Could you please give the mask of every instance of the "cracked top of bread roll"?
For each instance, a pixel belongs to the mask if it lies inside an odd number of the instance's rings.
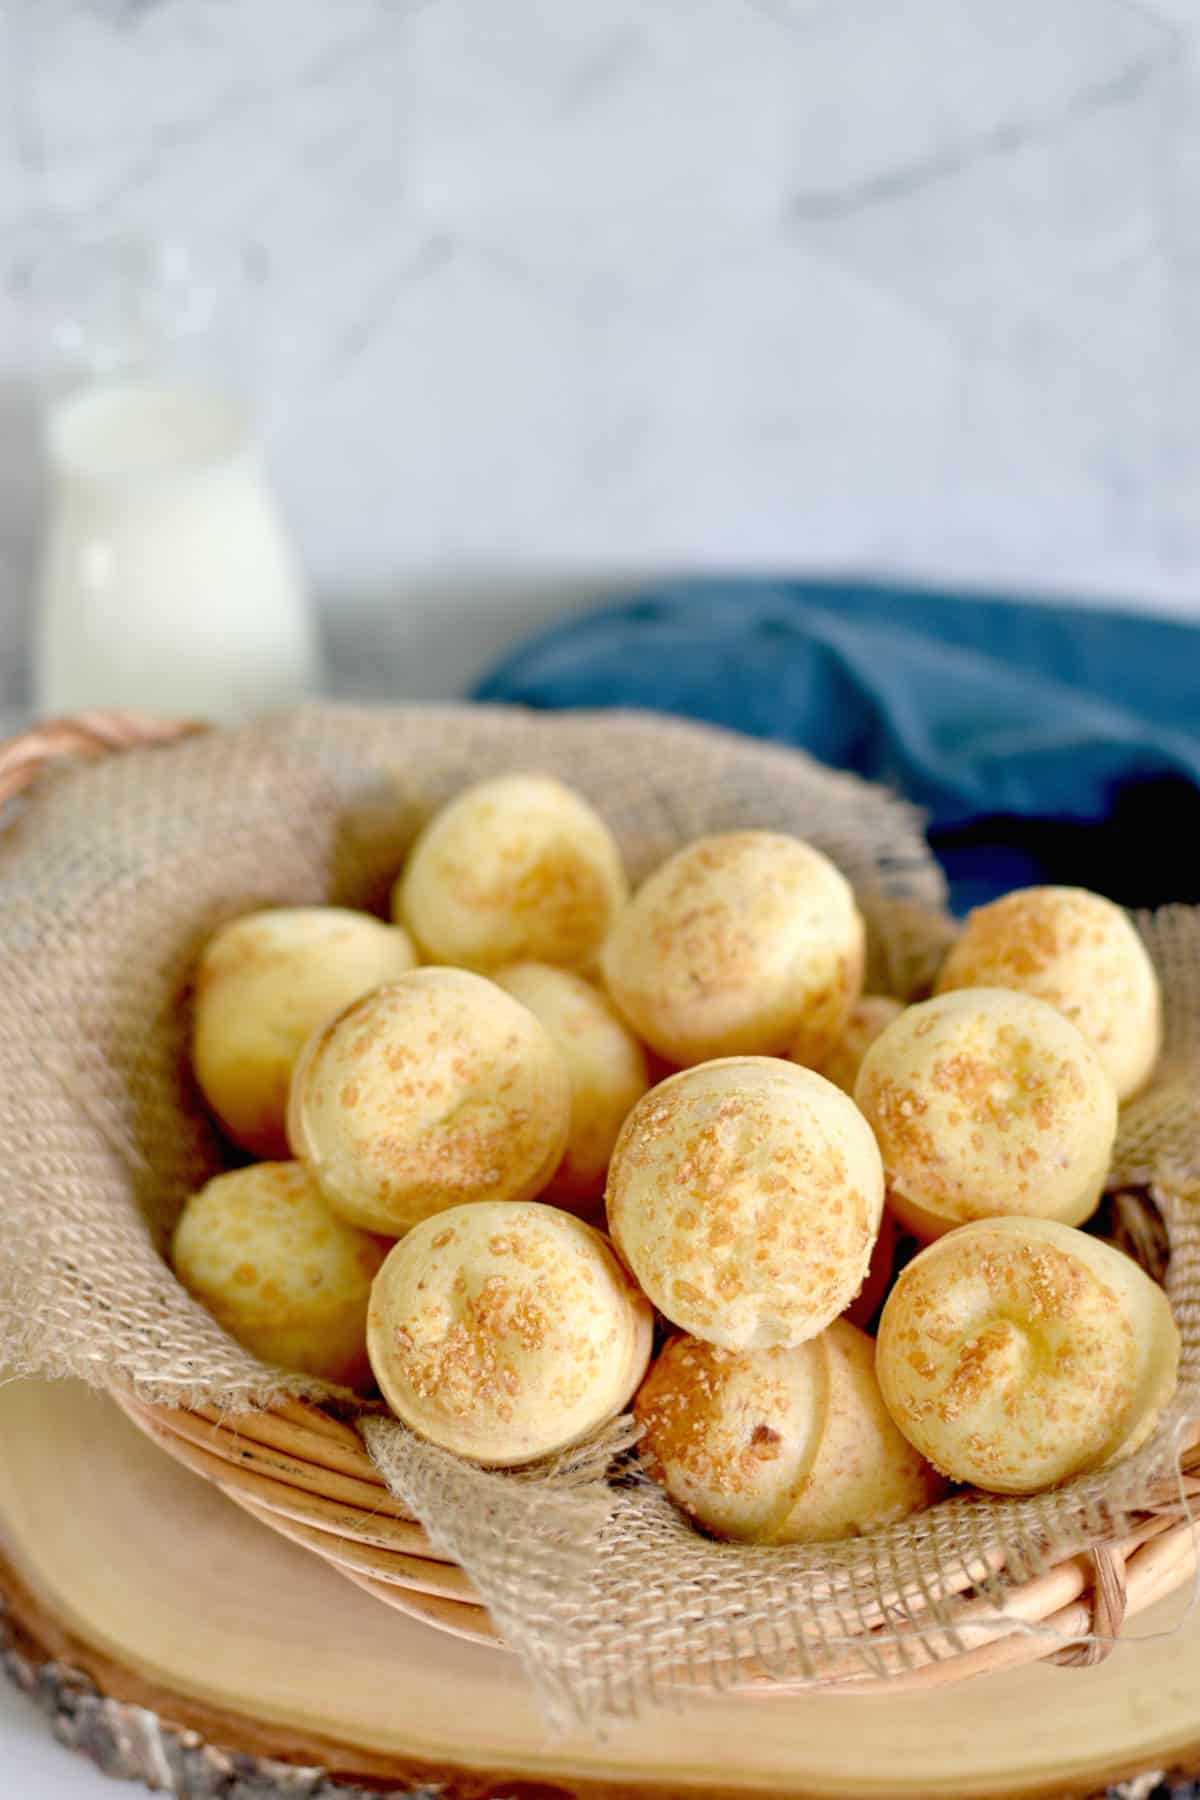
[[[592,964],[629,889],[620,851],[607,825],[583,798],[561,782],[541,774],[509,774],[472,785],[436,813],[417,838],[393,894],[393,915],[406,925],[429,959],[486,972],[508,962],[527,959],[576,968]]]
[[[866,933],[848,883],[827,856],[799,839],[765,831],[737,831],[701,838],[674,855],[645,882],[619,916],[603,952],[604,979],[617,1005],[639,1035],[670,1064],[680,1067],[735,1054],[791,1054],[797,1062],[814,1065],[835,1045],[861,985]]]
[[[372,1289],[368,1326],[369,1358],[386,1400],[400,1419],[431,1442],[488,1466],[524,1463],[572,1445],[615,1415],[634,1393],[648,1365],[653,1329],[652,1309],[630,1279],[604,1236],[574,1216],[538,1202],[466,1204],[422,1223],[392,1250]]]
[[[1105,898],[1081,888],[1046,886],[1014,891],[970,913],[959,941],[951,948],[935,983],[938,993],[965,987],[988,986],[1017,989],[1047,1002],[1065,1014],[1091,1042],[1114,1081],[1119,1101],[1128,1099],[1147,1082],[1162,1047],[1162,1009],[1158,979],[1146,949],[1127,913]]]
[[[668,1319],[694,1336],[737,1350],[798,1343],[816,1334],[841,1313],[862,1286],[881,1219],[884,1185],[878,1150],[866,1121],[843,1093],[817,1074],[779,1059],[748,1057],[714,1061],[675,1075],[650,1091],[630,1113],[613,1154],[606,1197],[611,1235],[645,1291]]]
[[[302,1054],[293,1077],[288,1116],[289,1139],[336,1213],[368,1229],[395,1236],[432,1214],[472,1199],[526,1199],[540,1191],[558,1166],[566,1143],[570,1112],[569,1080],[563,1060],[540,1023],[528,1009],[482,976],[451,968],[421,968],[365,996],[312,1036]]]
[[[945,1475],[999,1493],[1031,1493],[1131,1452],[1150,1435],[1176,1384],[1180,1338],[1165,1295],[1130,1257],[1076,1229],[1046,1220],[998,1218],[962,1227],[927,1247],[902,1271],[884,1307],[877,1340],[877,1368],[884,1398],[901,1431]]]
[[[1116,1091],[1096,1052],[1073,1024],[1044,1001],[1007,989],[958,989],[904,1010],[866,1052],[856,1084],[856,1102],[876,1134],[887,1178],[889,1204],[902,1224],[922,1240],[977,1218],[1006,1214],[1050,1217],[1078,1225],[1095,1209],[1109,1165],[1117,1122]]]
[[[773,1544],[834,1539],[906,1516],[936,1500],[943,1483],[896,1427],[884,1405],[875,1374],[873,1341],[846,1321],[836,1321],[815,1338],[795,1347],[735,1352],[680,1336],[669,1341],[635,1399],[634,1415],[645,1431],[639,1448],[649,1470],[684,1510],[717,1535],[736,1541]]]

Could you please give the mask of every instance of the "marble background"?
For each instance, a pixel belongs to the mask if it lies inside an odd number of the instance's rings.
[[[98,228],[202,232],[250,249],[262,328],[247,359],[272,476],[329,625],[343,686],[399,694],[448,692],[505,641],[556,609],[666,571],[855,568],[1088,595],[1200,612],[1200,112],[1200,0],[498,0],[7,0],[0,46],[0,703],[17,693],[38,505],[34,417],[21,307],[21,270],[31,248]]]

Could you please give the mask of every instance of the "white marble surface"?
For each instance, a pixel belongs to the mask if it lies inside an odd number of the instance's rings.
[[[696,568],[851,568],[1040,587],[1193,610],[1200,587],[1200,303],[1200,4],[1185,0],[588,0],[338,0],[44,0],[4,9],[0,26],[0,235],[11,272],[31,245],[96,227],[213,233],[256,248],[262,328],[248,364],[272,471],[305,563],[350,662],[397,694],[449,692],[498,646],[561,605],[653,574]],[[0,694],[16,691],[36,513],[33,413],[12,291],[0,305]]]

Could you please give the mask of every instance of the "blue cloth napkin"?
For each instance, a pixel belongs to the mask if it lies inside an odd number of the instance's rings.
[[[958,910],[1029,881],[1069,881],[1091,886],[1133,906],[1200,897],[1200,630],[1161,618],[853,582],[745,580],[690,582],[572,619],[526,642],[482,679],[475,697],[545,708],[636,706],[705,720],[802,747],[823,761],[893,785],[928,810],[932,845],[945,864]]]

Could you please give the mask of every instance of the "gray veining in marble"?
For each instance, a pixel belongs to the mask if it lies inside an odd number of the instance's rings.
[[[0,297],[0,697],[14,693],[32,560],[37,487],[28,355],[12,273],[31,246],[99,227],[222,237],[254,252],[257,326],[242,356],[276,485],[350,684],[403,694],[451,689],[518,631],[591,594],[682,569],[845,567],[1108,596],[1200,612],[1200,3],[1190,0],[670,0],[254,0],[9,0],[0,38],[0,224],[10,277]]]

